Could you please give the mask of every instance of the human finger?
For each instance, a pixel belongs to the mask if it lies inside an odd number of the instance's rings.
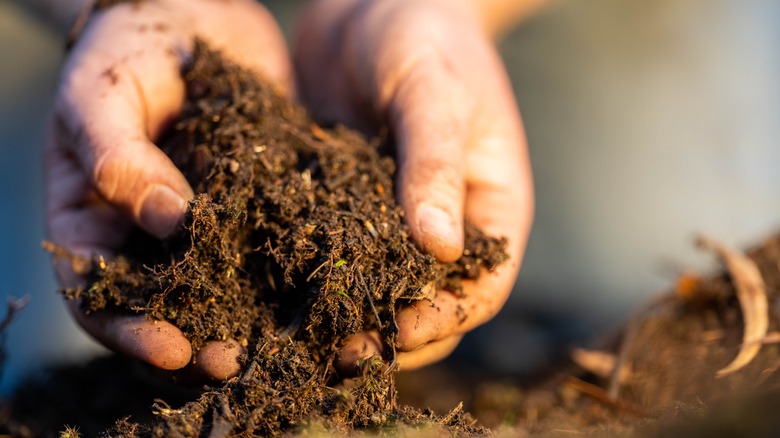
[[[384,347],[381,337],[377,331],[364,332],[349,337],[340,351],[335,365],[340,374],[345,377],[356,376],[359,372],[359,364],[363,361],[383,353]],[[441,360],[448,356],[457,346],[462,338],[460,334],[445,339],[427,344],[413,351],[397,353],[397,359],[398,369],[402,371],[415,369]]]
[[[397,313],[397,323],[399,327],[398,344],[401,351],[414,350],[422,345],[468,331],[492,318],[501,308],[511,292],[522,258],[533,216],[533,192],[530,167],[524,134],[517,109],[510,93],[504,91],[508,84],[496,88],[495,96],[491,100],[498,112],[486,115],[493,121],[483,131],[479,140],[472,142],[467,155],[467,177],[468,185],[465,209],[465,216],[488,235],[506,237],[509,259],[492,272],[484,272],[478,280],[463,281],[463,294],[453,294],[447,291],[439,291],[433,301],[412,303]]]
[[[359,365],[362,361],[382,353],[384,344],[381,336],[375,329],[367,332],[359,333],[350,336],[345,340],[343,345],[339,352],[334,365],[336,369],[342,377],[351,377],[359,374]]]
[[[162,238],[172,234],[183,218],[186,202],[193,194],[188,182],[166,155],[150,141],[178,111],[184,93],[183,84],[179,76],[179,60],[176,52],[144,49],[146,45],[170,43],[168,39],[155,33],[140,34],[137,39],[122,38],[123,32],[112,34],[100,31],[110,26],[120,29],[136,24],[128,16],[109,12],[100,17],[102,23],[89,29],[81,38],[65,68],[54,110],[54,124],[57,140],[77,161],[92,188],[104,200],[118,209],[151,234]],[[118,45],[122,50],[113,49],[111,45]]]
[[[229,379],[238,375],[242,366],[239,358],[247,351],[232,339],[227,341],[212,341],[208,342],[199,349],[192,364],[197,374],[213,380],[224,381]]]
[[[237,0],[232,2],[202,2],[198,4],[196,35],[205,40],[212,49],[220,51],[227,59],[262,75],[278,84],[288,93],[295,95],[294,75],[283,34],[272,14],[256,0]],[[192,0],[182,0],[190,3]]]
[[[82,327],[91,335],[108,347],[123,354],[139,359],[161,369],[168,370],[175,370],[183,368],[189,363],[192,356],[191,345],[178,328],[166,321],[152,321],[143,316],[120,316],[104,311],[95,312],[88,315],[81,310],[76,302],[70,302],[72,313]]]
[[[413,238],[428,252],[445,262],[457,260],[462,254],[464,242],[463,220],[466,185],[464,160],[466,143],[469,139],[470,108],[465,103],[469,101],[462,93],[464,84],[450,71],[442,55],[434,53],[421,59],[399,83],[390,106],[389,114],[398,145],[399,170],[398,175],[399,199],[407,215],[407,221]]]
[[[344,68],[347,55],[341,42],[347,38],[345,25],[350,16],[349,11],[354,9],[361,0],[334,0],[326,2],[311,2],[296,19],[293,48],[296,75],[301,99],[319,122],[327,124],[341,123],[352,128],[370,132],[368,125],[363,119],[367,114],[355,110],[356,96],[350,71]]]
[[[470,218],[489,235],[507,236],[509,260],[491,272],[483,272],[479,279],[462,281],[463,293],[455,294],[445,291],[438,291],[433,301],[420,301],[409,304],[397,313],[396,320],[399,330],[397,339],[399,351],[412,351],[425,344],[469,331],[492,318],[501,308],[507,299],[512,289],[516,275],[522,261],[522,255],[531,221],[533,208],[529,188],[518,187],[516,191],[506,191],[485,187],[476,187],[469,190],[469,198],[467,210]],[[507,204],[521,214],[515,214],[504,209]]]
[[[167,6],[140,5],[137,9],[121,4],[95,17],[98,21],[82,35],[66,67],[55,110],[55,116],[61,137],[76,157],[99,195],[126,214],[147,231],[159,237],[165,237],[174,232],[182,219],[187,200],[192,197],[192,191],[185,179],[169,159],[152,142],[179,111],[184,98],[184,84],[180,77],[181,65],[191,50],[192,38],[197,35],[224,52],[227,57],[251,69],[260,70],[291,90],[290,68],[282,38],[273,20],[264,8],[250,1],[225,4],[198,3],[199,20],[192,21],[194,30],[182,30],[187,24],[175,20],[169,25]],[[259,28],[264,30],[263,38],[245,38],[245,33]],[[228,29],[225,22],[234,23]]]
[[[103,200],[95,196],[89,188],[88,178],[81,171],[77,162],[56,145],[57,137],[51,129],[47,138],[46,169],[47,219],[48,235],[56,242],[70,251],[72,256],[88,260],[95,255],[112,256],[112,250],[124,240],[127,229],[126,220],[112,207]],[[144,316],[119,316],[107,311],[85,314],[78,301],[70,301],[69,308],[76,321],[92,336],[110,348],[149,363],[159,368],[171,370],[182,368],[191,360],[191,347],[189,342],[178,329],[168,322],[147,320]],[[55,267],[60,285],[64,287],[77,287],[85,283],[80,270],[74,268],[74,261],[55,260]]]

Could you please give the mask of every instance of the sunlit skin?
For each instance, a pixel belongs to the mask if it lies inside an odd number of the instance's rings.
[[[466,217],[491,235],[508,237],[510,261],[481,280],[464,284],[465,297],[438,290],[433,299],[399,309],[398,363],[401,369],[411,369],[439,360],[453,351],[463,334],[493,317],[506,301],[521,263],[533,210],[531,177],[523,129],[510,85],[491,39],[490,13],[479,9],[480,2],[444,0],[320,0],[311,2],[302,13],[295,31],[293,54],[295,77],[283,40],[270,14],[252,0],[221,1],[157,0],[134,6],[122,4],[93,16],[70,55],[59,87],[46,147],[47,215],[49,238],[76,253],[111,256],[134,224],[161,238],[175,232],[193,192],[181,174],[153,142],[179,110],[185,95],[179,69],[191,50],[196,35],[239,64],[263,73],[280,83],[325,122],[341,122],[371,134],[382,124],[392,129],[399,153],[398,193],[413,237],[421,247],[443,261],[457,260],[463,249],[463,224]],[[242,351],[232,343],[211,343],[198,352],[195,359],[188,341],[177,328],[166,322],[103,314],[84,315],[73,305],[73,314],[85,330],[109,347],[169,371],[189,366],[192,373],[223,380],[239,372],[237,357]],[[382,344],[376,333],[370,332],[348,338],[338,360],[338,367],[347,374],[358,360],[379,352]],[[62,286],[73,286],[81,280],[64,265],[57,265]]]

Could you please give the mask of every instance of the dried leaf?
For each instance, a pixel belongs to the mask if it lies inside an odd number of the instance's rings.
[[[701,236],[696,240],[699,246],[713,251],[720,257],[728,270],[733,282],[742,311],[744,324],[743,341],[738,354],[732,362],[717,372],[716,377],[723,377],[737,371],[750,363],[760,350],[762,345],[762,340],[766,337],[768,328],[768,307],[765,284],[759,270],[754,262],[742,253],[732,249],[710,238]]]

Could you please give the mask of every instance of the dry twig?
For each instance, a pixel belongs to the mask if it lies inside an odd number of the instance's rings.
[[[751,362],[761,349],[763,339],[767,336],[768,324],[768,307],[765,284],[758,268],[755,263],[742,253],[732,249],[710,238],[700,236],[697,240],[698,246],[709,249],[717,254],[722,260],[728,270],[735,288],[743,315],[744,324],[743,341],[738,354],[732,362],[717,372],[716,377],[723,377],[739,370]]]
[[[589,350],[581,348],[575,348],[571,353],[572,360],[581,368],[593,374],[602,378],[609,378],[613,373],[617,359],[616,354],[595,350]],[[630,367],[624,367],[620,370],[618,379],[621,383],[625,383],[630,378],[631,372]]]
[[[649,418],[652,414],[641,408],[620,400],[612,399],[604,389],[571,376],[565,376],[564,380],[564,384],[581,393],[589,396],[595,400],[608,407],[617,411],[627,413],[637,417]]]

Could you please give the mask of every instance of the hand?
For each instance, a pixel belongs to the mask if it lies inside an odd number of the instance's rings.
[[[202,0],[158,0],[136,4],[122,3],[92,16],[67,61],[58,91],[47,139],[45,158],[48,233],[51,240],[77,254],[110,256],[124,241],[133,223],[161,239],[173,233],[182,221],[187,202],[194,194],[184,177],[169,159],[153,142],[179,112],[185,96],[185,86],[180,75],[182,64],[191,53],[195,36],[199,37],[234,61],[290,87],[291,72],[283,39],[272,17],[253,0],[206,1]],[[167,322],[146,320],[143,316],[130,317],[101,313],[85,315],[73,304],[73,314],[84,329],[107,346],[163,369],[173,370],[185,367],[192,359],[190,343],[177,328]],[[221,380],[238,372],[237,352],[223,343],[210,343],[198,352],[192,372]],[[72,287],[83,281],[62,263],[57,269],[61,286]]]
[[[389,125],[399,150],[398,196],[414,239],[428,252],[445,262],[457,260],[463,251],[464,216],[490,235],[508,237],[509,262],[477,281],[464,283],[465,298],[440,290],[432,301],[415,303],[397,312],[399,368],[413,369],[448,356],[464,333],[492,318],[507,300],[519,268],[533,215],[532,181],[523,128],[505,70],[472,4],[464,0],[315,0],[299,19],[294,55],[300,95],[316,117],[327,122],[340,122],[370,133],[383,124]],[[354,370],[355,361],[378,353],[382,344],[376,332],[354,335],[345,345],[338,360],[342,370]]]

